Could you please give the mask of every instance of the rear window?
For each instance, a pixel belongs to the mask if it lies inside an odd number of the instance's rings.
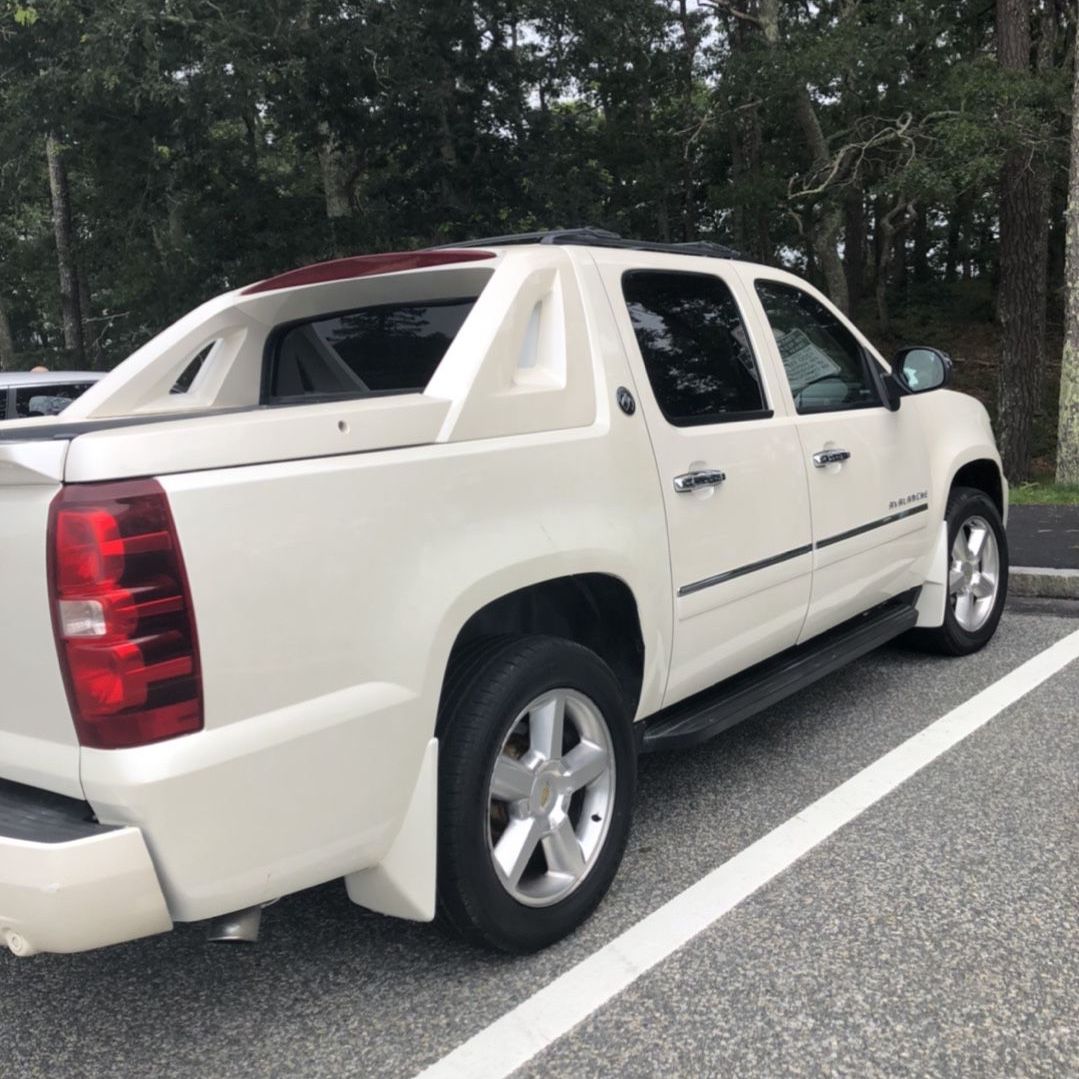
[[[476,295],[456,298],[374,305],[289,324],[276,330],[269,342],[264,402],[272,405],[423,392],[476,302]]]
[[[72,384],[46,384],[16,389],[14,416],[22,418],[32,416],[53,415],[57,414],[94,384],[88,382]]]

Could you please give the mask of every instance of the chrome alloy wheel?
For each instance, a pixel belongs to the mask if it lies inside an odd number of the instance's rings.
[[[987,521],[979,516],[971,516],[961,524],[952,546],[949,576],[949,595],[956,620],[963,629],[969,632],[976,632],[986,623],[993,611],[999,586],[1000,555],[995,534]]]
[[[495,761],[489,788],[488,847],[497,876],[505,889],[516,901],[532,907],[549,906],[565,898],[582,882],[598,860],[606,838],[616,792],[615,755],[609,731],[596,704],[581,693],[566,688],[550,690],[528,704],[514,721]]]

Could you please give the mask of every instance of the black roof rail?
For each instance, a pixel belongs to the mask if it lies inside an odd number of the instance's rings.
[[[680,243],[666,243],[623,238],[615,232],[594,227],[548,230],[476,239],[449,244],[439,245],[433,249],[465,248],[538,244],[578,245],[617,248],[740,260],[744,257],[738,252],[723,245],[707,241]]]

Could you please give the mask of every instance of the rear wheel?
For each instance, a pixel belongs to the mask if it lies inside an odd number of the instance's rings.
[[[958,486],[951,492],[946,513],[949,551],[948,590],[944,622],[941,627],[916,631],[915,640],[933,650],[952,655],[966,655],[981,649],[995,633],[1006,599],[1009,564],[1006,534],[996,505],[983,491]]]
[[[439,907],[443,920],[471,940],[511,952],[535,951],[570,933],[590,915],[607,890],[621,860],[629,827],[636,772],[635,749],[625,703],[612,672],[593,652],[558,638],[530,637],[490,642],[481,658],[471,655],[467,677],[451,676],[440,722],[439,856]]]

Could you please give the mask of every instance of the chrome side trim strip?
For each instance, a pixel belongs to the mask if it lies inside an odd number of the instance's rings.
[[[727,581],[809,553],[814,549],[810,543],[758,561],[682,586],[678,589],[678,596],[682,597]]]
[[[824,539],[814,544],[807,544],[755,562],[679,587],[677,595],[682,597],[811,552],[815,549],[823,548],[928,510],[928,504],[924,503]]]
[[[921,504],[843,532],[819,541],[815,545],[818,549],[829,546],[864,533],[887,525],[928,510],[928,503]]]

